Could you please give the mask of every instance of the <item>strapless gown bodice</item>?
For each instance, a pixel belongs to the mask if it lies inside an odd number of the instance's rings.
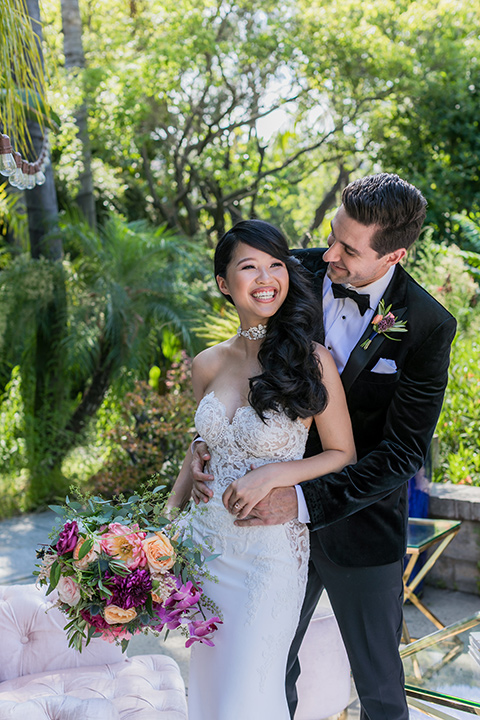
[[[308,434],[308,430],[300,419],[292,420],[282,411],[267,411],[264,423],[250,405],[238,407],[230,422],[224,405],[213,391],[203,397],[198,407],[195,417],[196,429],[205,440],[215,457],[215,462],[228,456],[236,463],[243,463],[251,461],[270,462],[294,460],[302,458]]]
[[[222,611],[224,623],[214,636],[215,648],[196,645],[192,650],[189,684],[189,720],[290,720],[285,695],[285,669],[289,647],[297,626],[306,585],[309,553],[309,535],[307,527],[295,520],[282,525],[246,527],[235,527],[235,518],[223,507],[222,494],[231,482],[243,476],[254,466],[301,459],[304,453],[308,432],[300,419],[292,421],[283,411],[268,411],[264,423],[251,406],[239,407],[230,422],[225,406],[213,391],[200,401],[195,418],[196,429],[208,446],[211,457],[208,468],[214,477],[212,488],[215,496],[203,507],[192,512],[192,527],[200,542],[209,541],[218,557],[209,564],[209,571],[218,578],[218,583],[206,582],[205,591]]]

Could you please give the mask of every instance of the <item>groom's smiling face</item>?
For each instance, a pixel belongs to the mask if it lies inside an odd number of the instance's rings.
[[[406,252],[403,248],[381,256],[371,247],[371,240],[378,228],[375,224],[366,226],[351,218],[342,205],[337,212],[331,223],[331,232],[328,238],[329,249],[325,253],[323,258],[328,264],[327,274],[333,283],[349,284],[355,287],[367,286],[382,277],[392,265],[396,264],[405,256]]]

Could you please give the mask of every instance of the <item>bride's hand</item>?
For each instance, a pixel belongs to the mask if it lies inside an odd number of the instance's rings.
[[[252,465],[252,470],[244,476],[233,482],[227,487],[223,494],[222,499],[225,508],[238,519],[243,519],[247,517],[254,506],[268,494],[274,486],[275,468],[275,464],[273,463],[256,468]]]
[[[205,471],[205,464],[211,458],[206,443],[201,441],[196,441],[194,446],[192,462],[191,461],[190,470],[192,481],[192,498],[197,506],[201,502],[207,503],[213,495],[213,491],[208,487],[208,483],[212,482],[214,478],[211,474]]]

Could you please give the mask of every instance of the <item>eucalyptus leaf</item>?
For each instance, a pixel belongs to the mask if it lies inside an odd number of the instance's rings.
[[[76,501],[71,501],[69,504],[69,506],[73,509],[77,511],[81,511],[83,508],[82,504]]]
[[[48,508],[57,514],[64,516],[65,514],[65,507],[63,506],[53,505],[49,505]]]
[[[164,527],[172,523],[171,522],[171,521],[166,518],[162,517],[158,519],[157,524],[158,527]]]
[[[78,555],[78,559],[80,560],[84,558],[88,553],[93,548],[94,542],[93,538],[87,538],[84,542],[80,548]]]
[[[51,590],[55,589],[59,581],[61,574],[61,567],[59,561],[55,560],[50,569],[50,574],[49,578],[50,582],[50,588]]]

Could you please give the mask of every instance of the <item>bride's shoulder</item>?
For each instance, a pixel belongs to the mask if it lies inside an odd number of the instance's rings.
[[[318,343],[314,343],[314,350],[315,354],[320,362],[324,376],[326,372],[329,376],[332,373],[338,376],[338,373],[335,362],[332,355],[326,347]]]
[[[231,339],[224,341],[213,346],[209,347],[197,354],[193,360],[193,366],[201,369],[204,365],[208,366],[212,363],[222,363],[225,359],[230,354],[233,337]]]
[[[315,353],[320,360],[322,360],[328,357],[332,357],[330,353],[325,346],[317,342],[313,343]]]
[[[192,367],[192,378],[195,385],[200,386],[207,387],[211,381],[218,373],[220,369],[228,359],[230,352],[231,339],[220,343],[201,351],[193,360]]]

